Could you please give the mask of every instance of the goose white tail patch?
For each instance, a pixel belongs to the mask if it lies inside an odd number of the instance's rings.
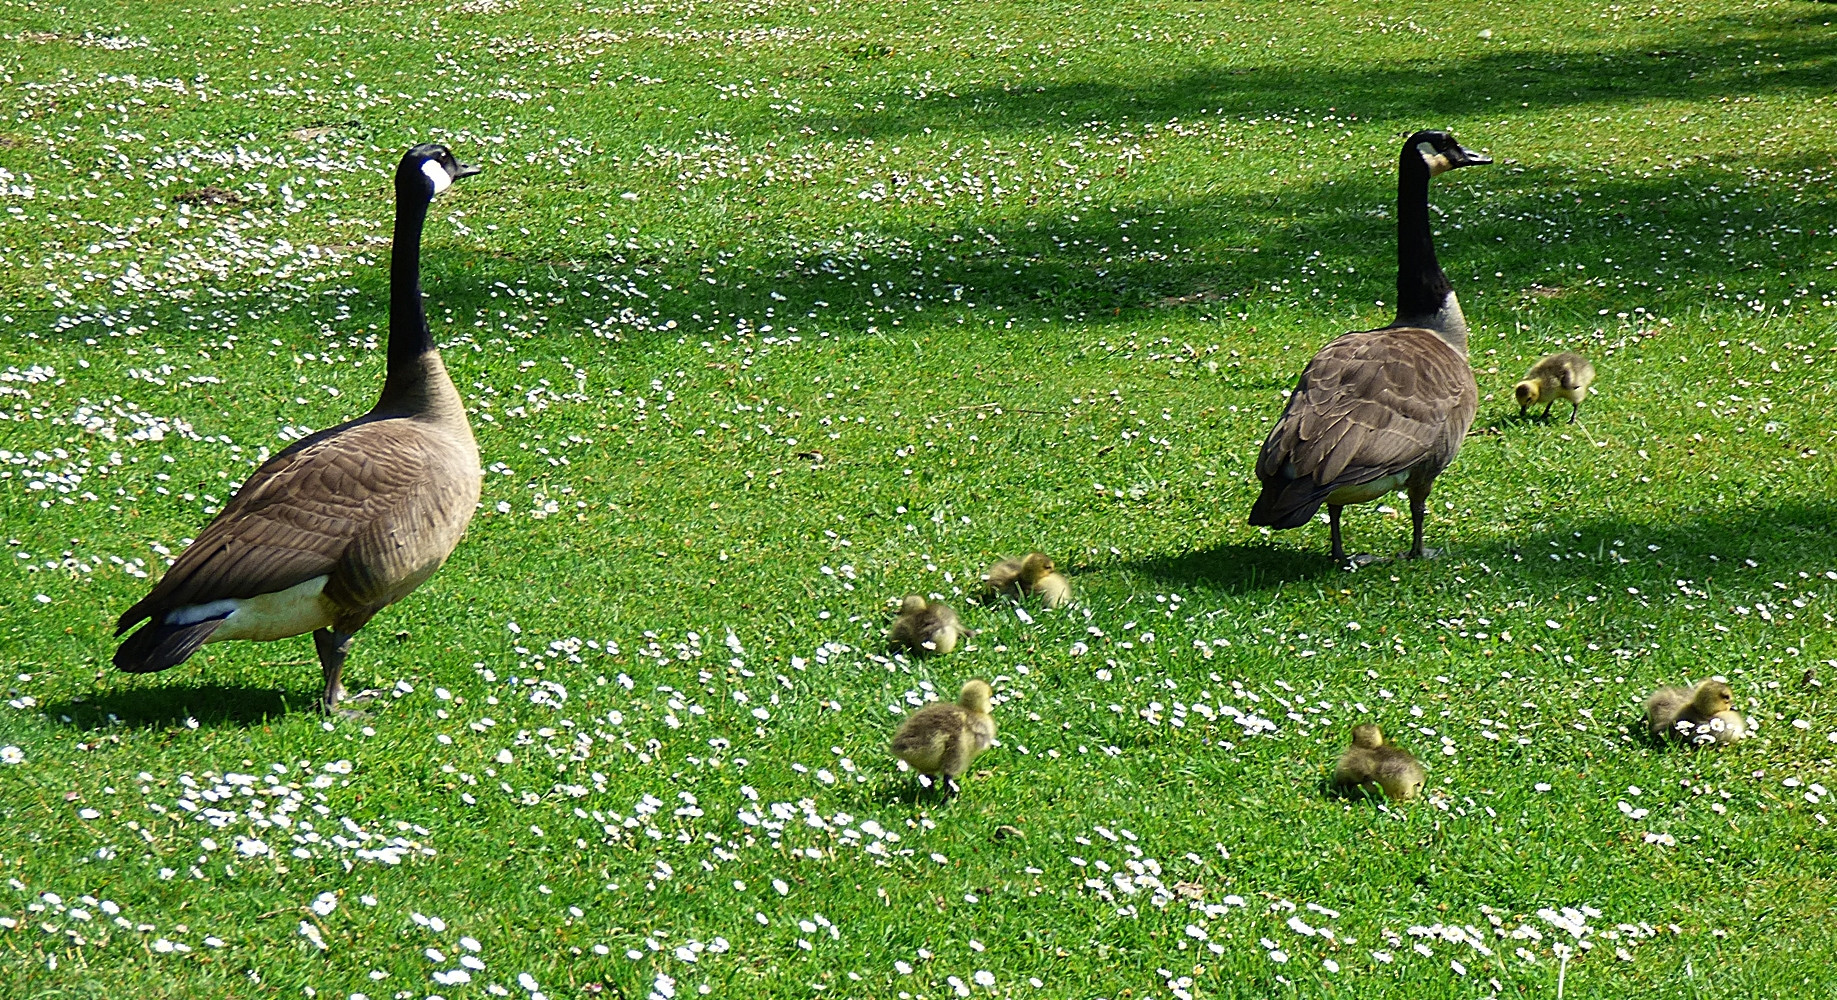
[[[322,594],[328,578],[322,574],[286,590],[244,599],[227,599],[175,609],[166,614],[166,623],[176,625],[188,625],[214,618],[224,619],[207,641],[242,640],[265,641],[301,635],[332,624],[334,608]]]
[[[183,626],[195,624],[212,618],[223,617],[235,611],[241,602],[233,599],[227,599],[207,603],[182,607],[168,612],[165,619],[167,624]]]
[[[434,194],[438,195],[452,185],[453,179],[449,173],[438,163],[432,160],[427,160],[422,163],[421,170],[433,185]]]

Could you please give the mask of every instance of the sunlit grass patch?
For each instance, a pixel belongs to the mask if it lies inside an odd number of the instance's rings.
[[[1545,3],[1403,12],[1377,6],[675,3],[576,8],[474,3],[20,8],[0,43],[9,115],[0,122],[0,660],[0,947],[12,992],[398,997],[1145,995],[1554,996],[1578,997],[1815,995],[1828,983],[1834,588],[1829,419],[1837,341],[1829,16],[1811,3],[1573,10]],[[482,446],[483,506],[449,565],[362,632],[347,671],[385,694],[365,719],[320,719],[310,642],[215,645],[173,672],[136,679],[110,670],[111,624],[268,454],[367,407],[381,381],[391,165],[409,143],[433,138],[488,168],[435,205],[424,261],[429,315]],[[1469,315],[1482,400],[1472,436],[1433,497],[1434,563],[1330,564],[1324,524],[1270,537],[1246,525],[1256,450],[1306,358],[1332,335],[1390,319],[1397,137],[1441,125],[1498,162],[1437,182],[1440,255]],[[944,804],[885,752],[898,718],[976,675],[993,682],[1000,739]],[[1645,737],[1639,705],[1656,686],[1725,675],[1757,736],[1719,753],[1682,753]],[[1353,723],[1370,718],[1427,764],[1425,800],[1400,806],[1330,798],[1323,785]],[[1519,419],[1510,388],[1534,359],[1562,347],[1589,355],[1600,376],[1576,426]],[[1070,574],[1077,601],[1061,610],[969,602],[991,561],[1037,548]],[[904,593],[946,599],[977,633],[958,653],[920,661],[887,654],[883,628]],[[1348,538],[1387,553],[1409,537],[1401,501],[1348,510]]]

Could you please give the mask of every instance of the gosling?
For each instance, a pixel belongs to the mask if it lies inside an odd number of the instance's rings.
[[[1056,563],[1042,552],[1031,552],[1023,559],[1004,558],[991,567],[986,576],[986,596],[1004,595],[1012,597],[1038,593],[1048,608],[1058,608],[1070,602],[1073,593],[1068,579],[1056,571]]]
[[[920,595],[908,595],[903,599],[900,610],[889,630],[889,644],[894,651],[906,651],[919,656],[951,653],[956,649],[960,639],[973,635],[972,631],[964,627],[955,611],[941,602],[928,602]]]
[[[997,729],[990,712],[991,687],[984,680],[973,679],[963,684],[957,704],[934,702],[920,708],[904,720],[891,741],[890,751],[919,773],[945,783],[951,795],[956,792],[956,779],[967,771],[972,761],[992,744]]]
[[[1656,738],[1671,736],[1695,745],[1734,743],[1749,735],[1746,720],[1733,709],[1732,688],[1725,682],[1710,679],[1693,688],[1681,687],[1661,688],[1646,701],[1645,708],[1649,729]]]
[[[1580,403],[1586,398],[1588,387],[1596,376],[1593,364],[1576,352],[1563,351],[1549,355],[1535,364],[1515,387],[1515,394],[1521,408],[1520,415],[1521,419],[1530,407],[1539,402],[1546,403],[1542,416],[1547,418],[1556,398],[1563,398],[1572,403],[1571,424],[1576,421]]]
[[[1397,801],[1406,801],[1419,795],[1427,779],[1423,768],[1411,753],[1385,741],[1380,726],[1366,722],[1353,728],[1351,745],[1339,759],[1332,782],[1342,790],[1371,792],[1380,788],[1388,798]]]

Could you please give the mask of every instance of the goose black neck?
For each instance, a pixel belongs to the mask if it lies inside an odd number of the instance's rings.
[[[416,185],[398,184],[390,276],[389,336],[387,354],[387,373],[383,394],[385,402],[411,396],[422,373],[421,357],[435,349],[424,311],[420,281],[420,245],[428,208],[425,190]]]
[[[1428,208],[1429,170],[1414,149],[1407,149],[1403,155],[1399,175],[1397,206],[1398,232],[1397,312],[1399,319],[1432,315],[1442,310],[1452,287],[1440,266],[1434,250]]]

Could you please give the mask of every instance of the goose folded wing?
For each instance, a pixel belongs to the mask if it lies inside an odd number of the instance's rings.
[[[275,457],[253,474],[226,508],[182,554],[152,592],[120,618],[118,633],[164,610],[229,598],[241,599],[281,591],[315,577],[334,573],[353,540],[375,531],[378,523],[402,515],[421,491],[427,463],[416,449],[402,449],[387,420],[354,425],[320,438],[309,439]]]
[[[1444,465],[1451,457],[1474,414],[1476,401],[1471,374],[1464,360],[1430,331],[1395,329],[1349,334],[1332,342],[1312,360],[1258,460],[1259,476],[1311,481],[1321,490],[1362,483],[1411,469],[1426,461]]]

